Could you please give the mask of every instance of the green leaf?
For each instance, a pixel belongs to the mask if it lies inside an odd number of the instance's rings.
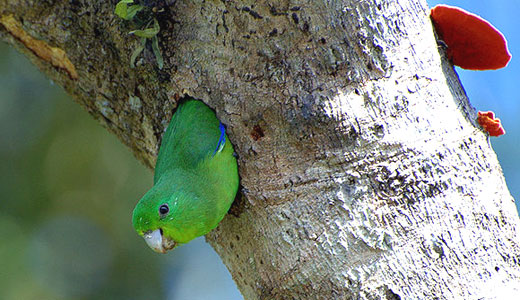
[[[133,5],[128,8],[127,13],[126,20],[130,20],[140,11],[145,7],[141,5]]]
[[[129,7],[128,8],[128,4],[132,4],[134,0],[120,0],[116,5],[116,7],[114,13],[121,18],[126,20],[130,20],[134,17],[136,13],[142,9],[142,5],[133,5]],[[138,11],[133,11],[136,10]]]
[[[137,36],[147,38],[151,38],[157,35],[160,29],[159,25],[156,19],[154,17],[154,24],[152,28],[148,28],[141,30],[136,30],[128,32],[131,34],[135,34]]]
[[[123,19],[126,19],[127,17],[127,3],[123,2],[125,1],[120,1],[119,4],[118,2],[114,11],[114,13],[118,16]]]
[[[135,49],[131,56],[131,59],[130,64],[131,68],[135,68],[135,63],[136,59],[143,50],[144,50],[146,42],[146,38],[142,37],[144,38],[141,38],[141,42],[139,46]]]
[[[156,59],[159,69],[162,69],[164,64],[162,55],[161,54],[158,43],[158,39],[155,35],[152,39],[152,46],[153,52],[156,58]]]

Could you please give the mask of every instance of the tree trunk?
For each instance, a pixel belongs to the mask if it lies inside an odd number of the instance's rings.
[[[225,125],[239,158],[242,193],[223,223],[206,237],[227,266],[245,299],[474,299],[498,297],[520,291],[520,255],[518,215],[497,160],[454,71],[436,42],[425,0],[263,1],[157,1],[164,11],[156,13],[161,29],[158,38],[165,65],[160,71],[151,48],[146,48],[132,69],[129,57],[141,41],[128,33],[130,25],[113,14],[116,1],[0,1],[2,38],[27,55],[46,75],[63,86],[89,112],[132,149],[137,157],[150,167],[154,165],[160,139],[179,97],[190,95],[211,105]]]

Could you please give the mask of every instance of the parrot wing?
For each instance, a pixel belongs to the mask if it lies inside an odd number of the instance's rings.
[[[225,127],[217,118],[214,111],[202,102],[192,99],[181,102],[173,116],[167,129],[163,136],[155,169],[154,184],[167,171],[179,168],[186,170],[197,168],[200,162],[210,155],[214,156],[223,150],[226,140]]]

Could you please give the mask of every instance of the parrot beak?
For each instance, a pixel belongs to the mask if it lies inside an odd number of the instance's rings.
[[[149,231],[145,232],[143,236],[148,246],[156,252],[165,254],[166,252],[167,251],[173,249],[177,244],[176,242],[168,238],[163,237],[161,229],[157,229],[153,231]]]

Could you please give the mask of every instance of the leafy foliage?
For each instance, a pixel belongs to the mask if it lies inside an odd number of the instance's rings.
[[[125,20],[132,20],[136,14],[144,8],[143,6],[139,5],[132,5],[128,6],[128,4],[133,4],[133,0],[122,0],[116,5],[115,12],[116,15]]]
[[[136,29],[129,32],[129,34],[132,34],[141,38],[141,41],[138,47],[133,50],[130,61],[131,67],[134,68],[136,59],[142,52],[145,48],[147,43],[150,42],[154,54],[158,65],[159,69],[163,69],[164,62],[159,48],[157,35],[160,31],[160,27],[156,17],[155,16],[155,9],[140,4],[134,3],[134,0],[122,0],[117,3],[114,13],[123,20],[130,21]]]

